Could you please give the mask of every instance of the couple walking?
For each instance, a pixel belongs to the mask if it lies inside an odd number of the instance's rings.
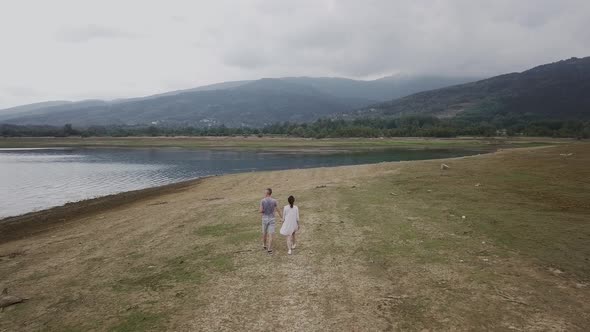
[[[275,213],[277,213],[283,223],[280,230],[281,234],[287,237],[288,254],[291,255],[292,251],[296,247],[295,234],[299,227],[299,212],[298,207],[294,203],[295,199],[292,195],[288,197],[288,205],[284,206],[282,215],[278,208],[278,201],[272,197],[272,188],[267,188],[265,192],[265,196],[261,201],[259,210],[262,215],[262,234],[263,248],[270,254],[272,254],[272,238],[275,231]]]

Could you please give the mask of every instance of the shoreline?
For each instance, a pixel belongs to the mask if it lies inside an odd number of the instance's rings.
[[[442,150],[463,149],[467,150],[492,152],[501,145],[486,144],[488,145],[480,144],[482,145],[457,145],[443,146],[411,145],[387,146],[376,146],[360,148],[352,147],[319,147],[297,148],[250,148],[226,147],[193,147],[171,146],[94,146],[76,145],[63,147],[61,146],[53,146],[29,148],[25,147],[19,148],[0,148],[0,152],[27,151],[51,150],[62,151],[67,151],[84,149],[93,150],[109,149],[118,150],[123,150],[127,149],[136,150],[147,150],[151,149],[174,150],[201,151],[234,152],[239,152],[244,151],[263,154],[320,154],[361,153],[394,150]]]
[[[138,196],[143,197],[149,192],[160,190],[166,191],[168,187],[176,188],[181,187],[185,184],[189,184],[209,177],[243,173],[272,171],[274,170],[256,170],[242,172],[221,174],[217,175],[209,175],[173,183],[140,189],[120,192],[107,195],[67,202],[63,204],[31,211],[16,215],[11,215],[3,217],[0,216],[0,243],[3,232],[5,232],[6,224],[11,224],[41,216],[46,213],[60,215],[64,213],[58,210],[69,209],[78,209],[76,205],[78,204],[87,205],[92,208],[95,204],[102,204],[107,201],[117,199],[119,195],[125,196],[125,201],[131,198],[126,196]],[[312,147],[307,149],[283,149],[263,150],[256,153],[263,154],[294,154],[303,153],[324,155],[344,153],[364,153],[378,151],[384,151],[397,149],[418,151],[416,150],[445,150],[464,149],[471,153],[461,157],[493,153],[501,149],[499,146],[486,146],[483,145],[475,147],[443,146],[417,146],[395,147],[373,147],[360,150],[337,148],[316,148]],[[165,146],[161,147],[143,147],[121,146],[103,147],[105,146],[81,146],[61,147],[19,148],[0,148],[0,152],[4,151],[35,150],[63,150],[86,149],[149,149],[153,148],[160,149],[182,149],[191,150],[184,147]],[[382,161],[365,164],[356,164],[332,166],[322,166],[325,167],[356,166],[367,165],[385,162],[388,161]],[[207,148],[203,148],[200,150],[219,151],[219,149]],[[430,159],[408,160],[407,161],[435,160],[441,158]],[[273,171],[282,171],[299,168],[288,168],[286,169],[278,169]],[[398,161],[389,161],[393,163],[404,162],[404,160]],[[303,169],[312,169],[318,167],[311,167]],[[221,148],[227,149],[236,150],[231,148]]]
[[[348,329],[382,330],[406,327],[465,330],[477,326],[496,331],[512,326],[520,330],[578,330],[590,321],[590,277],[588,237],[589,193],[580,189],[590,185],[590,143],[499,150],[489,154],[427,160],[242,173],[219,176],[86,201],[28,215],[29,220],[20,224],[24,217],[13,218],[15,240],[0,244],[0,277],[11,294],[31,300],[5,309],[0,330],[159,330],[233,330],[282,329],[294,323],[279,312],[271,316],[259,309],[286,303],[285,311],[301,313],[300,330]],[[302,212],[297,249],[289,256],[283,236],[274,240],[272,257],[260,247],[260,219],[257,206],[264,188],[270,185],[281,204],[292,194]],[[441,172],[440,163],[446,163],[451,168]]]
[[[64,225],[73,220],[78,218],[91,216],[104,211],[111,210],[122,207],[126,205],[170,193],[184,191],[206,179],[215,176],[206,176],[198,178],[165,185],[123,192],[71,202],[65,204],[23,214],[15,216],[11,216],[0,219],[0,244],[24,238],[44,232],[56,227]]]
[[[320,139],[270,136],[258,137],[198,137],[179,136],[175,137],[92,137],[88,138],[76,137],[18,137],[0,137],[0,148],[38,148],[59,146],[66,148],[82,147],[87,148],[115,148],[119,147],[138,148],[161,148],[165,147],[176,148],[222,150],[233,149],[240,149],[264,151],[306,152],[310,151],[335,150],[349,150],[360,151],[376,149],[406,147],[446,147],[450,148],[459,147],[467,148],[497,146],[502,147],[515,146],[534,146],[544,144],[572,143],[574,139],[534,137],[466,137],[444,138],[417,137],[373,138],[330,138]]]
[[[170,184],[123,192],[71,202],[41,210],[29,212],[19,215],[0,218],[0,244],[23,238],[50,230],[54,227],[67,224],[69,220],[93,215],[102,212],[115,209],[129,204],[156,197],[185,190],[204,181],[209,178],[249,173],[278,172],[292,171],[301,169],[285,169],[283,170],[262,170],[251,172],[244,172],[205,176],[198,178]],[[417,160],[397,161],[363,164],[305,168],[305,170],[324,169],[333,169],[345,167],[364,167],[379,164],[396,164],[429,162],[441,160],[459,160],[467,158],[486,156],[492,156],[500,152],[509,150],[514,151],[519,150],[523,151],[553,147],[551,145],[531,147],[498,148],[484,153],[455,157]]]

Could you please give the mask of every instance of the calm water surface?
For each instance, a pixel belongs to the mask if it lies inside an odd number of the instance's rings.
[[[357,153],[307,154],[266,153],[251,151],[224,151],[169,149],[160,148],[148,149],[57,149],[0,149],[0,218],[17,215],[64,204],[70,202],[122,192],[168,184],[210,175],[214,175],[261,170],[273,170],[372,163],[391,161],[442,158],[478,154],[481,150],[438,149],[434,150],[386,150]]]

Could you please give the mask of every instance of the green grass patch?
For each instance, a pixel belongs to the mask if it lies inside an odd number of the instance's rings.
[[[44,271],[43,272],[39,271],[34,271],[27,279],[27,280],[32,281],[36,281],[44,279],[50,276],[50,275],[48,272]]]
[[[233,259],[230,255],[224,254],[213,253],[209,250],[196,248],[190,254],[173,258],[159,263],[148,264],[144,264],[130,268],[128,275],[116,281],[112,286],[113,290],[121,292],[142,290],[147,289],[156,291],[172,287],[180,283],[187,283],[193,285],[198,285],[204,283],[212,274],[230,271],[234,269],[234,264]]]
[[[207,225],[199,227],[194,233],[200,236],[207,236],[220,237],[224,236],[229,235],[238,231],[246,225],[234,224],[229,224],[221,223],[219,224],[211,225]]]
[[[87,331],[87,330],[81,327],[64,327],[60,329],[60,331],[65,332],[83,332]]]
[[[246,231],[239,231],[235,233],[227,235],[224,240],[226,243],[231,244],[239,244],[250,243],[254,241],[261,236],[259,231],[248,230]]]
[[[166,318],[165,314],[159,313],[133,312],[127,316],[123,318],[123,320],[108,330],[115,332],[128,332],[137,331],[156,330],[160,330],[165,322]]]
[[[553,144],[557,141],[546,138],[547,142],[539,141],[532,142],[521,139],[467,138],[441,139],[392,138],[384,139],[356,138],[326,139],[303,139],[283,137],[248,138],[232,137],[209,138],[193,137],[188,138],[152,137],[139,137],[117,138],[108,137],[82,138],[70,137],[68,138],[8,138],[0,139],[0,148],[39,147],[127,147],[131,148],[154,147],[170,147],[192,149],[213,149],[280,150],[315,149],[330,149],[363,150],[379,148],[420,147],[455,147],[514,146],[528,146]]]
[[[527,183],[530,182],[535,183],[539,183],[539,181],[543,179],[542,178],[529,172],[518,171],[514,171],[507,174],[505,174],[498,176],[497,177],[498,180],[503,181]]]
[[[199,227],[195,231],[195,235],[202,237],[222,238],[224,243],[238,245],[254,241],[261,235],[252,224],[240,223],[242,224],[229,224],[225,223],[223,224],[207,225]]]
[[[234,265],[232,257],[225,255],[217,255],[212,257],[207,260],[207,267],[216,271],[217,272],[225,272],[230,271],[234,269]]]

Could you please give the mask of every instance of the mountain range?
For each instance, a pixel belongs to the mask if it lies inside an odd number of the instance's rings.
[[[416,92],[458,84],[475,80],[468,77],[422,76],[397,75],[369,81],[322,77],[318,78],[308,77],[265,78],[257,80],[237,81],[226,82],[189,89],[169,92],[145,97],[109,101],[99,100],[88,100],[79,102],[57,101],[26,105],[0,110],[0,123],[43,125],[61,125],[68,123],[78,126],[105,125],[132,125],[153,124],[177,126],[205,126],[224,125],[234,127],[248,126],[258,127],[277,122],[289,121],[294,122],[305,122],[332,115],[361,108],[371,104],[405,96]]]
[[[433,115],[440,118],[451,117],[467,113],[482,112],[493,112],[507,114],[530,114],[541,118],[558,119],[590,119],[590,57],[584,58],[573,58],[535,67],[520,73],[511,73],[469,83],[422,92],[389,101],[368,106],[347,114],[348,116],[365,117],[396,117],[413,114]]]
[[[184,90],[175,91],[144,97],[109,101],[99,100],[89,100],[77,102],[55,101],[26,105],[0,110],[0,123],[15,124],[63,126],[66,122],[81,127],[96,125],[139,125],[188,126],[203,127],[224,125],[230,127],[259,127],[278,122],[307,122],[322,118],[397,117],[415,114],[447,118],[472,114],[529,114],[540,118],[561,119],[590,119],[590,57],[573,58],[539,66],[519,73],[511,73],[480,80],[466,77],[420,76],[397,75],[369,81],[338,78],[291,77],[225,82]]]

